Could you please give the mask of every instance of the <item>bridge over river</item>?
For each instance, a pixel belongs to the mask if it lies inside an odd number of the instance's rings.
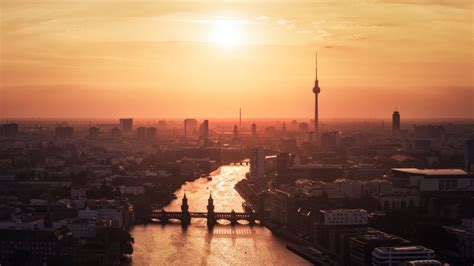
[[[225,220],[230,221],[230,224],[233,225],[237,224],[237,221],[242,220],[248,221],[250,225],[254,225],[256,220],[260,220],[258,215],[254,211],[246,212],[236,212],[233,210],[230,212],[214,212],[214,205],[212,195],[208,198],[207,212],[190,212],[189,209],[188,201],[185,193],[182,199],[181,210],[180,212],[168,212],[164,210],[159,210],[153,211],[150,218],[159,221],[164,224],[168,223],[170,219],[180,220],[182,225],[186,226],[190,224],[192,218],[203,218],[207,219],[207,225],[211,227],[217,223],[217,220]]]

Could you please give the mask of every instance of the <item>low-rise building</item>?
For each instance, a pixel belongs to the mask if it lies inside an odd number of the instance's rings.
[[[54,262],[64,265],[71,264],[75,249],[74,243],[72,241],[72,235],[65,227],[57,230],[16,230],[0,229],[0,264],[11,265],[48,265]]]
[[[373,197],[379,201],[381,208],[386,211],[394,209],[411,208],[416,208],[420,207],[421,200],[419,194],[414,194],[408,191],[394,191],[389,194],[383,194]]]
[[[413,260],[415,261],[410,261],[405,264],[408,266],[441,266],[442,264],[437,260]]]
[[[270,219],[274,222],[280,225],[286,226],[291,218],[291,210],[296,212],[295,207],[295,199],[297,196],[295,191],[287,190],[283,190],[277,189],[269,193],[271,210]]]
[[[367,211],[362,209],[334,209],[330,210],[320,210],[321,215],[321,224],[326,225],[367,225]]]
[[[467,219],[463,219],[462,224],[453,226],[443,226],[449,238],[451,238],[455,244],[449,247],[451,252],[456,253],[458,258],[462,260],[470,260],[474,259],[474,218]]]
[[[418,260],[429,260],[434,259],[435,255],[433,250],[427,248],[422,246],[391,246],[387,247],[379,247],[375,249],[372,253],[372,266],[393,265],[398,265],[409,261]]]
[[[350,265],[357,266],[361,266],[370,265],[372,258],[372,253],[375,248],[383,246],[397,246],[408,245],[411,243],[409,241],[402,238],[373,229],[367,231],[367,233],[363,234],[350,238],[349,242],[350,250]]]
[[[421,192],[433,192],[470,190],[470,191],[474,190],[474,176],[470,175],[462,169],[429,169],[407,168],[392,168],[392,171],[396,178],[407,180],[404,182],[410,185],[410,186],[415,187]]]

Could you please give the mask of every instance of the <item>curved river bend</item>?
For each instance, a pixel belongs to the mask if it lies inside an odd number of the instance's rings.
[[[230,265],[310,265],[308,262],[287,250],[283,241],[275,237],[267,228],[260,226],[237,225],[233,227],[229,225],[217,225],[209,232],[205,219],[193,219],[191,224],[187,229],[183,229],[179,223],[166,225],[152,224],[135,226],[130,233],[135,239],[132,265]],[[179,211],[182,197],[185,191],[191,211],[206,211],[207,200],[211,191],[216,211],[242,211],[242,204],[243,200],[234,189],[234,185],[243,178],[248,171],[248,166],[223,166],[212,174],[213,178],[211,182],[204,178],[200,178],[184,185],[176,193],[178,199],[171,202],[165,209],[169,211]]]

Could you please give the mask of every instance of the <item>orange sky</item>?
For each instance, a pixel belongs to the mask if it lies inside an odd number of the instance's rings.
[[[122,116],[163,118],[172,117],[236,117],[241,106],[246,117],[311,117],[313,113],[314,51],[319,50],[320,114],[321,118],[340,117],[389,117],[394,108],[398,108],[404,117],[474,117],[473,52],[473,8],[471,0],[418,0],[293,1],[224,1],[192,3],[181,1],[117,1],[109,0],[87,1],[43,1],[1,0],[0,75],[0,112],[2,117],[115,117]]]

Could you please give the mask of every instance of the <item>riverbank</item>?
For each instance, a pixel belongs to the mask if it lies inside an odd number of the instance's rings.
[[[135,220],[134,225],[140,225],[147,224],[150,220],[150,215],[153,210],[161,209],[168,205],[172,202],[177,199],[177,191],[178,191],[189,182],[193,182],[202,177],[200,173],[195,175],[170,179],[161,180],[160,183],[156,183],[154,187],[146,189],[144,194],[135,196],[130,198],[130,201],[134,207],[136,220]],[[206,176],[219,174],[220,167],[215,167],[210,169]]]
[[[262,219],[261,224],[270,230],[274,234],[279,237],[288,242],[290,242],[286,244],[287,249],[308,261],[314,264],[316,263],[321,264],[321,259],[316,257],[312,252],[312,243],[301,237],[293,233],[285,228],[278,225],[265,218],[265,214],[263,212],[261,215]],[[247,180],[243,179],[234,186],[234,188],[244,200],[255,206],[259,203],[257,201],[259,192],[255,186],[249,184]]]
[[[226,225],[217,225],[210,232],[204,219],[195,219],[191,225],[185,229],[176,222],[165,226],[156,224],[140,225],[134,227],[131,232],[134,241],[134,252],[132,256],[132,265],[171,265],[179,263],[181,265],[269,265],[310,265],[308,261],[297,255],[286,248],[286,242],[263,226],[240,225],[236,226]],[[175,192],[177,198],[164,208],[170,211],[179,211],[181,207],[181,199],[186,192],[190,211],[203,212],[207,210],[208,200],[211,192],[214,200],[215,210],[222,211],[240,210],[244,200],[234,188],[234,185],[244,178],[248,168],[244,166],[222,166],[220,171],[212,173],[212,181],[202,177],[192,182],[188,182]]]

